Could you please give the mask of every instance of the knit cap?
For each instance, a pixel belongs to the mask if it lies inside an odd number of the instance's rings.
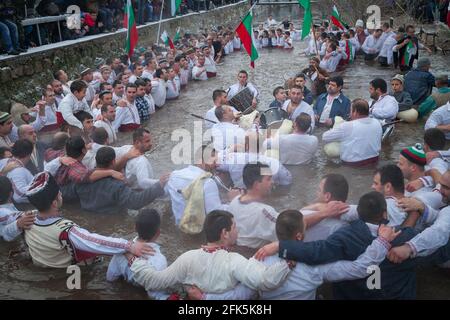
[[[426,156],[422,146],[419,142],[413,146],[405,148],[399,153],[406,158],[408,160],[413,163],[421,166],[425,166],[426,164]]]

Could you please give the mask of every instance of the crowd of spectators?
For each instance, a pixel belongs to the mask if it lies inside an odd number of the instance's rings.
[[[17,55],[31,47],[67,40],[72,40],[91,35],[113,32],[123,27],[123,13],[126,0],[100,0],[96,1],[88,0],[5,0],[0,2],[0,54]],[[138,25],[160,20],[162,10],[162,17],[167,18],[171,16],[171,1],[155,0],[132,0],[136,21]],[[191,12],[210,9],[223,5],[240,1],[238,0],[182,0],[178,15],[182,15]],[[74,4],[80,8],[80,15],[75,24],[71,24],[67,19],[63,19],[59,22],[41,22],[38,29],[36,24],[22,23],[31,19],[40,17],[61,16],[67,13],[74,14],[67,9]]]

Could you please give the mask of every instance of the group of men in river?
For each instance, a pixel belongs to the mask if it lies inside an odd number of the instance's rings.
[[[149,122],[154,112],[164,107],[166,100],[177,99],[191,81],[203,81],[217,76],[217,66],[243,47],[239,38],[230,27],[206,34],[186,35],[175,49],[138,49],[128,65],[125,59],[96,59],[96,69],[80,65],[77,79],[70,81],[65,70],[57,70],[34,109],[15,102],[9,112],[0,112],[0,237],[6,241],[25,241],[34,264],[41,267],[66,268],[73,264],[92,264],[102,255],[112,256],[106,276],[108,281],[124,280],[143,287],[153,299],[179,299],[170,289],[177,285],[186,285],[189,299],[315,299],[317,288],[324,282],[332,282],[335,299],[414,299],[416,295],[416,267],[426,265],[448,266],[450,258],[450,175],[446,142],[450,137],[450,94],[447,75],[432,76],[428,57],[417,59],[420,45],[411,26],[396,33],[386,24],[379,30],[366,30],[359,19],[355,27],[342,34],[325,24],[318,27],[316,38],[312,35],[305,53],[311,56],[309,66],[274,90],[269,112],[257,110],[260,92],[245,70],[238,71],[238,81],[226,90],[218,89],[212,92],[213,105],[203,117],[212,141],[195,150],[192,164],[157,178],[145,153],[153,149]],[[322,135],[325,155],[339,157],[341,164],[353,167],[356,174],[360,167],[375,166],[380,161],[381,141],[394,121],[412,122],[429,114],[422,141],[402,149],[397,162],[376,168],[371,191],[363,195],[356,204],[348,203],[349,183],[342,174],[323,175],[317,190],[317,201],[305,207],[279,211],[266,203],[273,187],[296,184],[287,166],[310,164],[318,153],[318,137],[313,134],[316,127],[328,128]],[[79,203],[83,210],[108,214],[126,214],[127,209],[140,210],[135,223],[137,237],[130,240],[95,234],[61,215],[62,204],[68,202]],[[360,98],[351,100],[343,94],[344,79],[340,71],[358,57],[358,43],[365,60],[377,59],[388,66],[395,56],[401,71],[391,79],[374,78],[369,85],[370,101]],[[182,254],[169,266],[158,241],[161,230],[160,212],[147,206],[160,197],[170,198],[174,222],[181,232],[191,234],[204,233],[207,244]],[[287,32],[275,32],[270,42],[284,48],[298,32],[286,23]],[[367,287],[367,268],[378,264],[381,272],[381,287],[374,290]],[[236,245],[251,248],[257,253],[249,259],[231,250]],[[132,145],[120,145],[122,132],[132,133]],[[245,111],[232,100],[248,104]],[[271,120],[270,114],[282,116]],[[43,142],[50,135],[51,144]],[[273,18],[266,25],[274,26]]]

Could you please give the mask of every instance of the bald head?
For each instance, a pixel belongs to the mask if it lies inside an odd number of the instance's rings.
[[[24,124],[26,125],[21,125],[18,129],[19,140],[20,139],[25,139],[30,141],[33,145],[35,144],[37,140],[37,136],[35,131],[33,127],[30,125]]]
[[[55,150],[60,150],[64,149],[66,143],[69,138],[69,134],[65,132],[57,132],[53,137],[51,147]]]
[[[450,201],[450,170],[448,170],[442,175],[439,182],[440,184],[440,192],[443,197],[443,201],[447,203],[449,203]]]

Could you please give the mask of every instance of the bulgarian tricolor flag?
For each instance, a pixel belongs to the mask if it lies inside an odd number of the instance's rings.
[[[415,45],[413,41],[409,41],[407,45],[401,60],[401,65],[408,66],[409,66],[412,56],[414,56],[416,54],[416,50]]]
[[[354,59],[353,55],[353,51],[352,44],[350,40],[345,40],[346,45],[345,46],[345,51],[348,57],[347,60],[347,62],[352,63]]]
[[[179,10],[179,8],[182,2],[182,0],[172,0],[171,12],[172,16],[175,16],[176,14]]]
[[[331,18],[331,22],[340,29],[343,30],[345,30],[344,24],[346,24],[342,21],[336,6],[334,4]]]
[[[312,14],[310,0],[297,0],[299,1],[299,5],[304,8],[305,11],[303,19],[301,40],[302,40],[310,34],[311,27],[312,21]]]
[[[172,41],[168,35],[166,31],[164,31],[161,35],[160,39],[164,42],[166,46],[168,46],[172,49],[176,48],[175,47]]]
[[[252,14],[252,10],[250,9],[237,28],[236,31],[245,49],[250,57],[251,61],[250,66],[254,69],[254,61],[259,58],[258,52],[256,48],[254,36],[253,37],[252,22],[253,18]]]
[[[138,41],[138,33],[134,16],[134,13],[132,5],[131,0],[127,0],[127,1],[124,12],[124,26],[127,30],[127,35],[126,40],[125,49],[128,55],[128,57],[131,57],[134,51],[134,49]]]
[[[176,33],[174,37],[173,42],[177,42],[181,37],[180,32],[180,27],[178,27],[176,31]]]

